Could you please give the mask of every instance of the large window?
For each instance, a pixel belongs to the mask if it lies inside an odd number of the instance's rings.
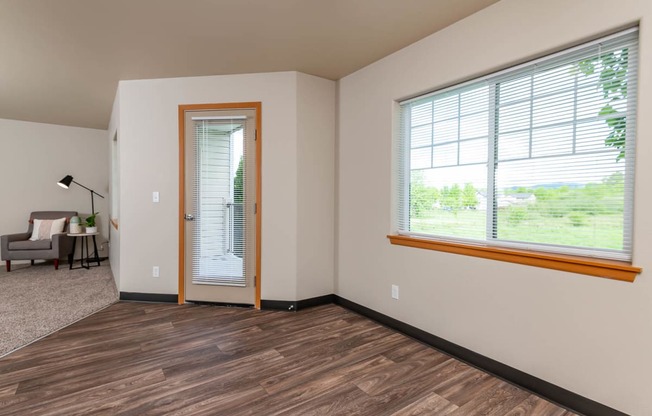
[[[637,29],[632,29],[526,64],[401,103],[401,130],[399,155],[399,234],[453,241],[631,261],[634,169],[637,61]]]

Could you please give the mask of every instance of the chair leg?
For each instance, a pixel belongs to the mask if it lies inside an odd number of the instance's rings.
[[[11,262],[10,260],[6,260],[6,271],[9,272],[11,271]]]
[[[54,263],[55,270],[58,270],[59,265],[59,261],[60,260],[56,259],[55,258]]]
[[[30,261],[32,266],[35,264],[35,260],[32,260]]]

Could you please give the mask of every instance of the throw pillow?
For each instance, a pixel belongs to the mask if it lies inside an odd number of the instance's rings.
[[[64,217],[64,218],[57,219],[53,221],[52,226],[50,230],[50,236],[49,238],[51,239],[53,235],[63,233],[67,220],[68,219]]]
[[[64,218],[53,220],[48,220],[34,219],[33,224],[33,228],[32,235],[29,240],[34,241],[42,240],[51,239],[54,234],[62,233],[65,227],[66,219],[64,216]]]

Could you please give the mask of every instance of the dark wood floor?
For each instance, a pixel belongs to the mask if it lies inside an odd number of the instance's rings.
[[[119,303],[0,360],[0,414],[5,415],[398,415],[495,415],[499,416],[550,415],[573,415],[542,399],[438,352],[413,340],[338,306],[328,305],[293,313],[207,306]]]

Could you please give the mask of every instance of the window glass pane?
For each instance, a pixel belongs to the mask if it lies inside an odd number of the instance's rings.
[[[481,87],[465,92],[461,94],[461,116],[481,112],[486,112],[488,109],[488,87]]]
[[[428,124],[417,127],[411,128],[411,147],[419,147],[428,146],[432,144],[432,124]]]
[[[573,67],[569,65],[565,65],[560,67],[554,68],[541,73],[535,74],[533,78],[533,85],[534,89],[533,94],[537,96],[554,93],[559,91],[570,90],[574,88],[574,74]]]
[[[511,132],[517,130],[521,130],[530,127],[530,102],[528,101],[509,105],[500,108],[499,113],[499,119],[498,123],[500,132],[503,133]]]
[[[486,227],[486,165],[474,165],[472,166],[459,166],[411,172],[410,181],[410,231],[445,236],[484,239]]]
[[[460,142],[460,164],[481,163],[487,163],[487,157],[488,147],[487,138],[480,138],[482,139],[477,139],[465,141]]]
[[[433,148],[433,167],[457,165],[457,160],[458,144],[456,143],[444,144],[446,145],[437,146]]]
[[[596,70],[594,69],[592,73],[588,73],[576,68],[575,67],[574,71],[582,75],[577,77],[578,87],[581,88],[589,86],[597,88],[599,87],[600,69]],[[586,60],[583,62],[587,62]]]
[[[506,105],[517,101],[521,101],[525,99],[529,100],[531,93],[531,88],[532,76],[526,76],[500,83],[499,96],[501,105]]]
[[[533,127],[545,125],[556,124],[566,122],[571,122],[574,118],[574,92],[571,91],[547,96],[543,98],[535,99],[533,103]]]
[[[416,105],[412,107],[411,114],[411,126],[414,127],[422,125],[428,123],[432,123],[432,102],[427,102],[427,103]]]
[[[603,92],[599,89],[597,85],[590,85],[592,86],[585,87],[578,90],[578,96],[577,117],[578,119],[591,118],[595,118],[606,103],[604,97]]]
[[[433,138],[435,144],[448,142],[452,141],[456,141],[458,138],[458,119],[456,118],[440,122],[434,123],[433,128]]]
[[[529,157],[530,147],[530,131],[520,131],[522,132],[500,134],[497,141],[498,151],[498,159],[501,160],[524,158]]]
[[[624,165],[616,162],[616,150],[598,156],[592,155],[557,157],[501,163],[496,171],[497,215],[497,239],[570,246],[579,246],[623,250],[624,170]],[[600,168],[592,169],[597,163]]]
[[[433,119],[435,122],[442,121],[458,117],[458,109],[459,95],[452,95],[439,98],[435,98],[433,103],[434,109]]]
[[[430,147],[425,148],[413,149],[411,152],[410,163],[411,169],[416,169],[431,168],[431,154],[432,148]]]
[[[484,137],[488,136],[488,114],[484,112],[461,117],[460,122],[460,138],[461,140],[473,138]]]
[[[578,124],[576,135],[576,152],[580,153],[583,152],[600,151],[605,149],[605,138],[607,138],[611,132],[611,130],[608,125],[603,120]]]
[[[573,125],[567,126],[555,127],[536,129],[532,131],[532,157],[537,157],[572,153],[573,149]]]

